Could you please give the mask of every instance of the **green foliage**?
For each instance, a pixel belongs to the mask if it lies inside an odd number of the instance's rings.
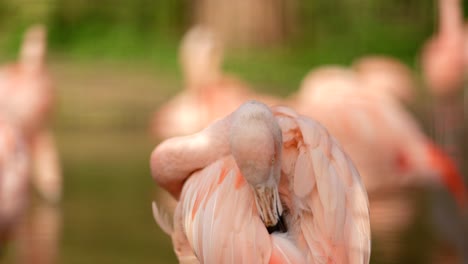
[[[367,54],[386,54],[399,58],[412,67],[416,67],[418,54],[423,43],[433,31],[435,12],[435,1],[419,0],[394,0],[390,1],[360,0],[339,0],[333,1],[321,0],[309,1],[298,1],[296,24],[290,39],[275,46],[259,50],[231,51],[227,53],[226,70],[235,72],[255,85],[262,84],[259,88],[284,94],[290,89],[283,89],[284,86],[296,87],[301,79],[312,67],[324,64],[348,64],[358,57]],[[58,54],[78,59],[90,60],[103,59],[131,61],[145,61],[172,73],[178,73],[179,68],[177,59],[178,43],[180,38],[189,25],[194,5],[184,0],[112,0],[39,0],[34,2],[23,0],[2,0],[0,5],[0,54],[4,58],[14,58],[21,41],[22,34],[28,25],[39,22],[47,24],[49,31],[49,49],[53,55]]]
[[[305,73],[313,67],[322,64],[348,64],[358,57],[367,54],[387,54],[401,59],[412,67],[416,66],[417,56],[423,43],[433,31],[435,12],[435,1],[419,0],[397,0],[387,1],[363,0],[309,1],[298,1],[296,23],[290,40],[267,49],[243,51],[229,51],[226,63],[227,70],[235,72],[255,84],[259,83],[276,86],[296,85]],[[76,59],[144,60],[172,72],[178,72],[177,55],[178,41],[188,26],[193,8],[189,2],[181,0],[112,0],[39,0],[34,2],[23,0],[2,0],[0,4],[0,39],[0,55],[9,58],[15,56],[25,28],[32,23],[41,22],[49,26],[49,46],[52,54],[65,54]],[[273,91],[283,91],[278,87],[273,87]]]

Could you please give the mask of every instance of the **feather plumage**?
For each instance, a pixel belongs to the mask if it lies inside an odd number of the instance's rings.
[[[337,143],[320,124],[297,114],[290,109],[283,107],[271,108],[283,135],[281,163],[281,177],[279,187],[280,198],[285,208],[284,218],[289,229],[287,234],[275,234],[269,235],[255,204],[253,190],[248,184],[238,184],[242,179],[238,166],[231,155],[221,156],[202,169],[188,176],[184,184],[174,218],[175,224],[175,233],[179,231],[178,235],[172,237],[179,259],[187,258],[188,252],[179,249],[190,248],[200,263],[369,263],[370,245],[369,217],[367,195],[357,171],[348,157]]]

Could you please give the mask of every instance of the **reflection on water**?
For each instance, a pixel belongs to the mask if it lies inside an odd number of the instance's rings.
[[[466,225],[451,198],[444,190],[435,189],[429,194],[419,190],[408,190],[395,193],[381,195],[371,199],[371,213],[373,229],[373,244],[372,263],[466,263],[468,250],[466,240]],[[39,202],[35,202],[30,208],[20,225],[12,243],[8,248],[8,253],[3,263],[35,263],[39,264],[74,263],[69,257],[67,261],[60,261],[60,248],[68,245],[63,245],[62,230],[62,210],[57,206]],[[106,260],[105,255],[101,250],[105,251],[105,247],[100,246],[94,234],[88,232],[89,244],[84,245],[83,252],[91,252],[95,256],[88,258],[96,260],[101,259]],[[131,247],[124,250],[113,252],[116,256],[127,254],[125,250],[132,251]],[[116,245],[120,241],[111,241],[108,236],[104,242]],[[157,248],[158,243],[148,243],[155,246],[155,254],[162,254]],[[167,194],[163,193],[157,200],[168,199]],[[174,260],[154,263],[176,263]],[[82,229],[78,227],[69,226],[65,229]],[[172,255],[169,249],[164,255]],[[121,229],[129,226],[120,225]],[[156,224],[152,227],[157,230]],[[87,228],[93,228],[90,224]],[[172,204],[172,200],[167,203]],[[86,221],[82,222],[86,226]]]
[[[431,186],[428,190],[418,189],[407,189],[392,194],[387,193],[381,194],[377,197],[370,197],[371,218],[373,231],[372,263],[467,263],[467,228],[468,218],[460,212],[449,193],[443,189]]]
[[[24,264],[28,263],[47,264],[53,264],[58,263],[59,249],[61,235],[62,217],[60,207],[42,202],[34,202],[23,216],[21,221],[13,232],[5,253],[4,259],[5,263],[13,263]]]
[[[468,263],[468,211],[460,212],[460,211],[453,202],[449,194],[444,190],[433,188],[430,203],[430,216],[433,224],[434,232],[442,244],[436,254],[436,263]]]
[[[15,242],[17,246],[16,252],[18,263],[54,264],[58,263],[59,243],[61,238],[62,220],[62,216],[60,208],[57,206],[51,205],[44,203],[35,203],[30,209],[26,219],[22,223],[18,232],[18,236]]]

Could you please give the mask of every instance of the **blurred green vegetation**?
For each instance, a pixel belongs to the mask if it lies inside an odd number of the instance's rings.
[[[387,54],[401,59],[412,67],[416,66],[416,57],[423,42],[432,33],[435,14],[435,1],[421,0],[395,0],[391,1],[355,0],[317,1],[298,1],[297,26],[292,36],[284,43],[265,49],[257,49],[229,52],[225,66],[227,70],[235,72],[255,84],[259,83],[278,93],[285,93],[281,86],[297,87],[300,80],[311,67],[322,64],[347,64],[357,57],[366,54]],[[52,55],[63,54],[78,59],[143,60],[169,72],[178,73],[177,55],[178,41],[191,22],[193,2],[181,0],[134,0],[97,1],[89,0],[0,0],[0,54],[7,58],[13,57],[17,49],[24,29],[32,23],[45,23],[49,29],[49,44]]]

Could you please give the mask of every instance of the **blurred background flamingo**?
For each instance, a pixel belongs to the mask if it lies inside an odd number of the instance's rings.
[[[46,207],[53,211],[59,210],[54,205],[60,200],[62,185],[61,171],[56,147],[52,134],[47,125],[53,102],[53,94],[51,80],[45,65],[46,47],[46,29],[41,24],[29,28],[24,35],[18,62],[3,66],[0,70],[0,115],[10,122],[21,134],[28,149],[27,153],[20,153],[26,156],[28,161],[27,168],[18,175],[1,175],[5,178],[17,178],[17,185],[8,184],[2,185],[1,194],[6,207],[15,201],[18,212],[22,208],[21,218],[17,217],[10,219],[10,224],[16,226],[11,236],[12,248],[19,250],[16,259],[18,263],[29,263],[33,257],[35,263],[56,263],[53,259],[56,254],[57,245],[47,242],[59,239],[58,233],[60,229],[58,221],[41,222],[37,206]],[[43,202],[34,202],[34,198],[27,192],[32,182],[38,192],[48,205]],[[38,232],[44,232],[48,235],[40,240],[35,240]],[[26,211],[28,207],[35,209],[31,212]],[[11,196],[12,192],[16,196]]]
[[[174,138],[164,142],[153,151],[151,158],[151,166],[154,179],[176,197],[181,196],[174,217],[173,230],[169,230],[173,240],[175,250],[181,263],[197,262],[206,263],[271,262],[309,263],[321,260],[344,263],[368,263],[370,255],[370,233],[367,196],[354,166],[334,138],[329,135],[325,128],[285,107],[270,108],[256,101],[250,101],[241,105],[235,112],[198,133],[187,137]],[[165,230],[169,224],[162,222],[158,208],[154,207],[156,219]],[[272,209],[277,215],[270,219]],[[251,148],[252,144],[258,144],[258,148]],[[287,237],[280,233],[287,232]]]
[[[0,112],[21,129],[26,136],[32,158],[34,170],[33,181],[41,195],[50,202],[57,202],[61,195],[61,174],[57,151],[53,138],[47,127],[47,122],[53,105],[53,95],[51,79],[45,65],[46,47],[46,29],[40,25],[32,27],[25,33],[18,62],[4,66],[0,70]]]
[[[280,101],[272,96],[256,94],[242,81],[234,77],[222,73],[223,50],[220,41],[209,28],[201,26],[195,26],[188,31],[182,40],[179,54],[184,80],[185,89],[157,111],[154,116],[151,124],[153,133],[160,139],[194,133],[201,130],[214,120],[218,119],[234,110],[243,102],[249,99],[260,98],[269,104],[273,104]]]
[[[464,169],[462,147],[464,143],[464,138],[463,134],[464,128],[463,124],[464,120],[464,91],[463,86],[465,78],[464,55],[464,46],[463,19],[460,0],[438,0],[439,8],[438,30],[433,37],[426,42],[422,50],[421,59],[423,73],[425,84],[428,89],[433,96],[433,104],[430,109],[432,132],[436,140],[452,157],[457,163],[458,167]]]
[[[422,51],[422,69],[426,84],[432,93],[438,97],[444,97],[452,95],[459,90],[463,82],[464,70],[463,63],[464,55],[463,13],[462,15],[461,4],[459,0],[438,0],[438,23],[437,32],[425,44]]]
[[[466,78],[465,49],[466,45],[463,26],[463,14],[462,5],[459,0],[438,0],[438,18],[436,31],[423,47],[421,57],[421,61],[425,86],[432,97],[430,103],[426,108],[428,113],[430,130],[431,134],[437,143],[452,157],[459,169],[463,171],[465,186],[468,186],[468,173],[466,165],[467,156],[466,139],[467,128],[465,124],[466,94],[465,84]],[[447,197],[447,193],[439,189],[432,190],[431,209],[434,222],[441,241],[437,253],[441,263],[468,262],[468,240],[467,213],[456,210]],[[453,257],[455,254],[459,259]]]
[[[357,166],[369,194],[371,213],[371,226],[377,242],[383,243],[375,251],[383,259],[397,261],[401,248],[400,238],[414,220],[416,212],[415,200],[404,187],[431,184],[444,184],[452,193],[455,199],[465,206],[467,196],[462,177],[457,171],[456,165],[425,136],[414,119],[406,112],[394,90],[387,89],[384,82],[370,82],[372,73],[368,71],[362,80],[360,75],[349,69],[335,66],[320,68],[309,73],[304,79],[296,99],[298,111],[315,118],[329,129],[331,134],[336,136]],[[395,83],[400,78],[394,78]]]

